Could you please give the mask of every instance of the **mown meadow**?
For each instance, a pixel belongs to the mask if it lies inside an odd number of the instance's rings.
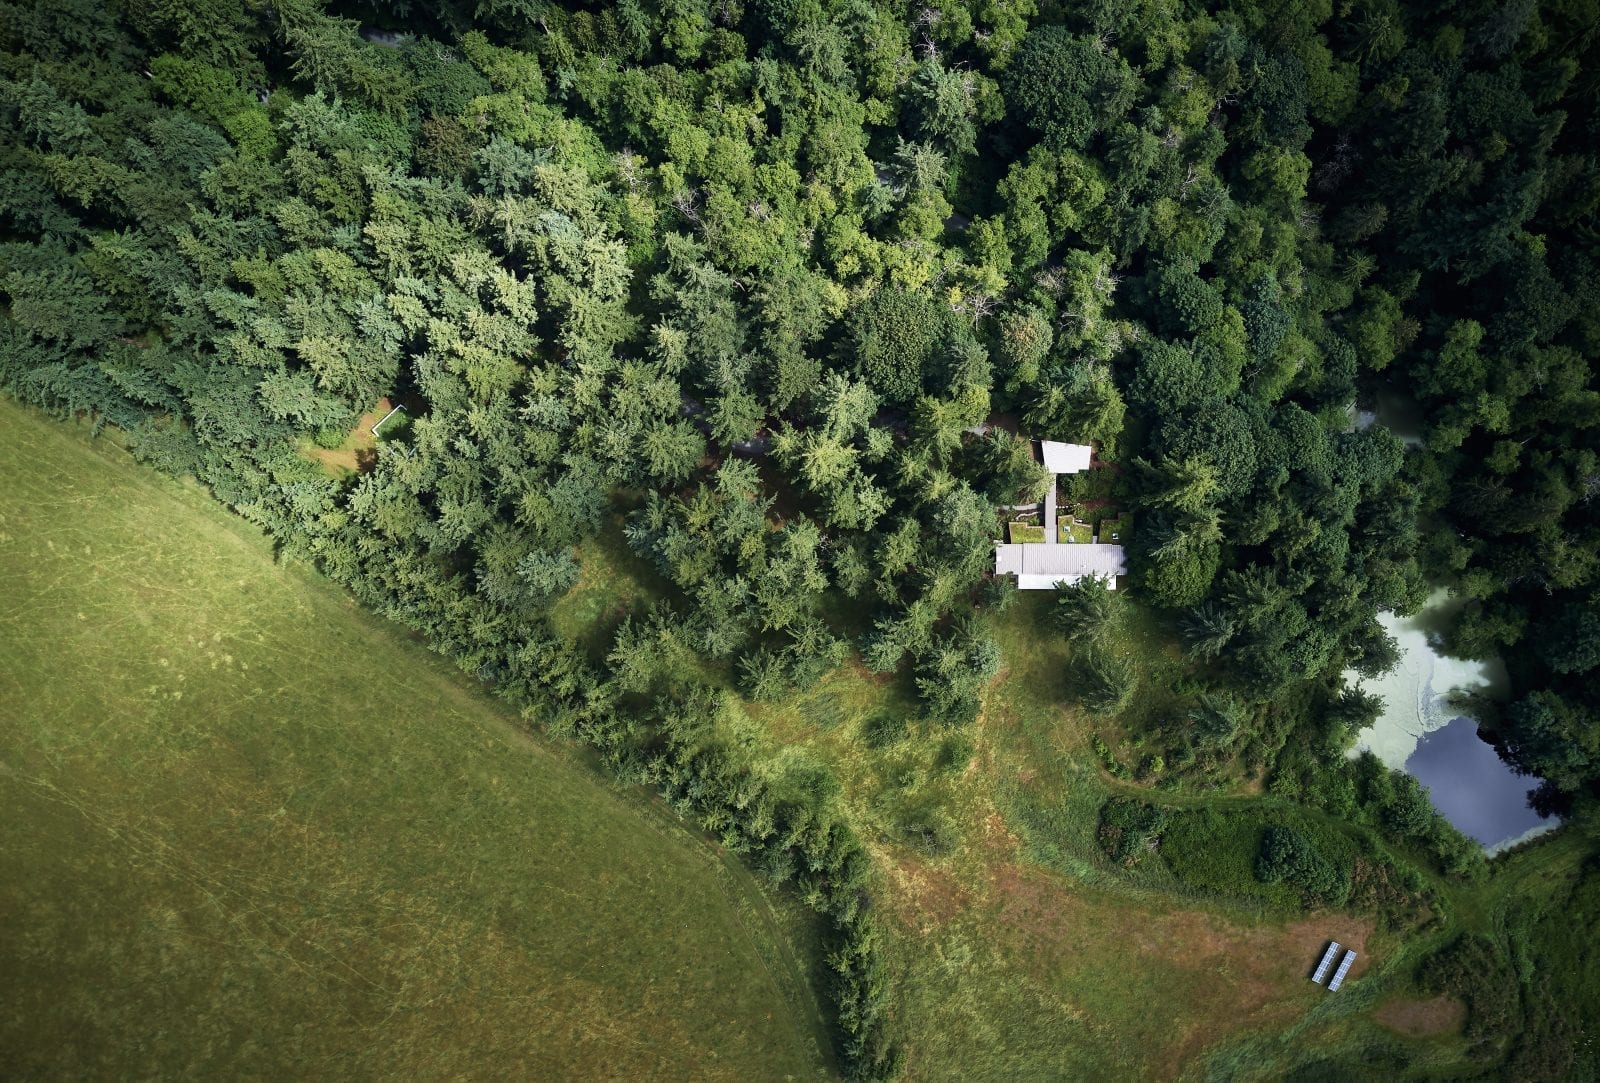
[[[0,399],[0,804],[7,829],[0,841],[0,967],[8,990],[0,1030],[0,1063],[18,1077],[417,1077],[810,1079],[831,1075],[831,1048],[812,982],[818,954],[811,920],[649,798],[609,783],[568,747],[532,738],[455,670],[303,567],[275,561],[267,540],[198,491],[137,466],[115,447]]]

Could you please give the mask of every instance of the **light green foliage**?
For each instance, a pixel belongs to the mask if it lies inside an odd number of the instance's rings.
[[[151,59],[150,69],[152,78],[161,90],[185,106],[204,116],[226,131],[243,153],[266,157],[278,146],[267,111],[252,98],[233,73],[178,55],[164,54]]]

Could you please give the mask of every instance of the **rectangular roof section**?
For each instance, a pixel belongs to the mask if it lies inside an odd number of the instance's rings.
[[[1333,977],[1330,981],[1328,987],[1330,991],[1339,990],[1358,954],[1353,950],[1349,950],[1345,955]]]
[[[1040,441],[1042,463],[1048,472],[1059,474],[1067,474],[1087,471],[1090,467],[1093,448],[1089,445],[1065,443],[1050,441]]]
[[[1054,590],[1061,583],[1073,584],[1082,579],[1083,575],[1070,574],[1066,575],[1017,575],[1016,580],[1017,590]],[[1116,578],[1105,578],[1104,582],[1107,590],[1116,590]]]
[[[1116,576],[1126,573],[1125,552],[1123,546],[1089,543],[1073,544],[996,544],[996,573],[1016,575],[1020,577],[1055,577],[1051,579],[1073,579],[1087,575]]]
[[[1326,976],[1328,971],[1341,950],[1341,945],[1336,941],[1332,941],[1326,949],[1312,977],[1313,982],[1321,984]]]

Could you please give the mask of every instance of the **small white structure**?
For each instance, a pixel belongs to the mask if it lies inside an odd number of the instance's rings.
[[[1343,983],[1357,956],[1355,950],[1350,950],[1345,955],[1328,986],[1329,991],[1337,991]]]
[[[391,409],[381,418],[374,423],[369,430],[372,435],[376,436],[379,428],[392,417],[396,414],[405,410],[404,405],[396,405]]]
[[[1108,589],[1115,589],[1115,576],[1127,573],[1123,546],[1091,543],[1068,545],[1032,544],[996,544],[996,574],[1016,575],[1018,590],[1052,590],[1060,582],[1074,583],[1086,576],[1098,576],[1106,578]]]
[[[1341,945],[1336,941],[1331,941],[1324,953],[1312,977],[1312,981],[1318,984],[1323,982],[1334,961],[1338,956],[1341,950]]]
[[[1040,441],[1041,459],[1046,470],[1052,474],[1070,474],[1087,471],[1090,467],[1093,448],[1089,445],[1048,441]]]
[[[1058,583],[1075,583],[1088,575],[1105,578],[1108,589],[1116,590],[1116,577],[1127,572],[1123,546],[1092,543],[1059,545],[1056,485],[1058,474],[1083,472],[1091,468],[1092,446],[1040,440],[1039,445],[1041,462],[1050,476],[1043,504],[1044,543],[1012,544],[996,543],[995,573],[1015,575],[1019,590],[1053,590]]]

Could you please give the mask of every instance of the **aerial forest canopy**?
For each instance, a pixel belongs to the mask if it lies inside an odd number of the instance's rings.
[[[982,616],[1011,602],[992,555],[1005,508],[1037,500],[1047,483],[1027,438],[1095,444],[1098,463],[1071,495],[1132,509],[1126,600],[1064,591],[1058,634],[1074,638],[1083,702],[1111,714],[1139,695],[1136,668],[1094,637],[1129,605],[1149,612],[1182,657],[1182,679],[1145,737],[1173,783],[1201,788],[1250,775],[1280,797],[1369,823],[1459,875],[1482,859],[1401,777],[1341,757],[1381,705],[1340,675],[1382,673],[1397,659],[1378,612],[1414,613],[1437,584],[1468,598],[1445,636],[1452,654],[1507,661],[1511,696],[1481,714],[1511,764],[1542,781],[1541,802],[1570,813],[1600,788],[1600,8],[1591,0],[1251,3],[820,0],[681,0],[320,3],[316,0],[0,2],[0,386],[20,400],[118,430],[140,458],[207,489],[376,610],[408,626],[546,728],[590,742],[623,777],[650,783],[826,915],[840,1050],[859,1076],[893,1075],[868,849],[828,770],[807,759],[757,771],[713,718],[790,695],[853,663],[905,682],[957,755],[1005,658]],[[586,544],[616,537],[666,585],[598,643],[574,644],[551,627],[550,608],[579,581]],[[1418,447],[1354,415],[1380,391],[1414,398],[1423,420]],[[329,469],[329,456],[382,400],[404,408],[355,470]],[[1347,895],[1350,884],[1319,875],[1307,898]],[[1280,880],[1306,863],[1285,841]],[[939,825],[919,820],[907,836],[937,842]]]

